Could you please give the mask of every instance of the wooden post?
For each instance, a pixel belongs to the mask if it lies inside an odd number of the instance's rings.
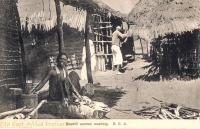
[[[58,38],[59,50],[59,54],[63,52],[64,46],[63,31],[62,19],[61,12],[60,4],[60,0],[54,0],[55,2],[57,17],[57,30]]]
[[[147,56],[150,57],[149,50],[149,44],[148,43],[150,42],[146,41],[147,52]]]
[[[14,7],[16,11],[17,23],[18,29],[19,41],[21,49],[22,64],[22,85],[23,93],[24,93],[26,86],[26,81],[27,69],[25,57],[25,53],[23,40],[21,32],[21,27],[20,29],[21,26],[19,14],[17,7],[17,5],[14,5]]]
[[[143,58],[144,58],[144,54],[142,42],[140,37],[140,41],[142,53]]]
[[[91,68],[91,57],[90,59],[91,55],[90,51],[89,38],[89,32],[90,34],[89,29],[90,29],[89,26],[90,22],[91,24],[92,14],[88,9],[87,11],[86,19],[85,28],[85,41],[86,55],[86,65],[87,75],[88,83],[93,83],[92,73]]]
[[[199,78],[200,74],[200,31],[198,28],[197,34],[198,32],[197,37],[198,39],[196,45],[197,49],[196,53],[197,51],[197,61],[198,75]]]

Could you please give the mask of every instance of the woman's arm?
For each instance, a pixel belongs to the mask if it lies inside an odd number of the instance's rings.
[[[46,83],[50,78],[53,74],[55,72],[52,70],[50,70],[47,74],[37,86],[32,89],[31,89],[30,93],[33,93],[40,90]]]
[[[127,34],[123,34],[119,31],[117,31],[118,36],[122,38],[128,37],[127,36]]]

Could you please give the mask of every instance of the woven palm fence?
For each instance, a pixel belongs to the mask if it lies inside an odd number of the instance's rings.
[[[197,0],[140,0],[140,1],[130,13],[129,16],[129,21],[133,22],[135,25],[133,29],[133,33],[139,36],[148,40],[150,40],[159,36],[164,36],[165,34],[174,33],[181,33],[187,31],[191,31],[199,28],[200,18],[200,12],[199,8],[200,2]]]
[[[18,25],[18,21],[17,10],[15,0],[1,0],[0,3],[0,104],[1,102],[0,112],[13,108],[15,108],[15,105],[11,105],[12,103],[8,106],[9,102],[9,88],[12,87],[17,88],[21,88],[22,86],[22,64],[21,49],[19,40]],[[4,106],[7,104],[8,107]]]
[[[0,12],[0,23],[1,21],[0,28],[0,74],[0,87],[5,86],[16,86],[20,87],[22,83],[22,79],[21,72],[22,74],[21,67],[21,49],[19,41],[18,24],[16,23],[18,23],[16,19],[17,15],[16,14],[17,12],[16,7],[16,3],[13,2],[13,0],[6,0],[0,2],[1,11]]]

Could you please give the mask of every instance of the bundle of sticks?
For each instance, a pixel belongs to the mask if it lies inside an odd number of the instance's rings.
[[[148,119],[199,119],[200,115],[200,111],[199,109],[195,109],[191,108],[185,106],[172,103],[168,103],[158,100],[159,101],[161,105],[160,107],[158,106],[147,107],[141,110],[137,111],[132,111],[136,114]]]
[[[17,109],[13,110],[0,113],[0,119],[29,119],[33,118],[33,117],[35,114],[44,103],[47,103],[47,100],[43,100],[36,106],[38,107],[32,108],[27,109],[25,105],[24,107]]]

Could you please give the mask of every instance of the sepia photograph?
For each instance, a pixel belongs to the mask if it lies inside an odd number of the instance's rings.
[[[0,110],[0,127],[28,127],[26,128],[43,127],[51,128],[60,127],[75,127],[79,128],[89,126],[98,127],[121,127],[126,128],[131,127],[136,120],[154,121],[154,123],[172,120],[177,122],[190,120],[196,121],[199,126],[200,112],[200,104],[198,101],[200,97],[200,55],[200,0],[0,0]],[[138,128],[146,126],[141,122]],[[26,124],[21,121],[15,119],[23,119]],[[51,124],[50,120],[56,122]]]

